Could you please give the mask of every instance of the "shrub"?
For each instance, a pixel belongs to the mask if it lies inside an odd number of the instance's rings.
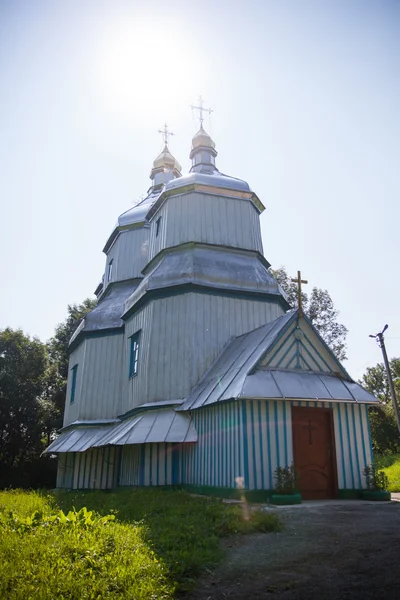
[[[275,485],[274,492],[277,494],[288,495],[293,494],[297,492],[297,480],[298,478],[295,472],[294,464],[293,463],[289,466],[281,467],[277,467],[274,473]]]
[[[388,478],[389,482],[388,491],[393,492],[400,492],[400,454],[395,455],[391,455],[375,456],[375,467],[384,471]]]
[[[378,470],[372,465],[365,467],[363,472],[366,482],[367,489],[371,491],[387,491],[389,486],[389,481],[387,475],[382,470]]]

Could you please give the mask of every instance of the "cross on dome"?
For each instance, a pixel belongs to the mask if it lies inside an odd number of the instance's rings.
[[[205,108],[203,105],[203,99],[201,95],[200,95],[198,99],[198,106],[192,105],[189,106],[191,107],[192,111],[194,110],[198,110],[199,112],[199,116],[200,126],[202,129],[203,125],[204,118],[203,116],[203,112],[208,112],[209,116],[214,111],[210,108]]]
[[[161,135],[162,133],[164,143],[167,147],[168,144],[169,135],[170,136],[176,135],[174,133],[168,130],[168,126],[165,122],[163,129],[159,129],[158,131]]]

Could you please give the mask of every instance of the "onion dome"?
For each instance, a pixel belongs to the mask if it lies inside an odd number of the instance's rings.
[[[217,156],[217,152],[215,149],[215,143],[207,132],[203,128],[202,123],[199,130],[192,139],[192,148],[190,153],[190,157],[192,160],[192,165],[191,172],[213,172],[216,170],[215,163],[215,157]]]
[[[163,150],[156,158],[153,163],[153,167],[150,174],[150,177],[153,181],[153,187],[158,187],[177,177],[181,177],[181,167],[177,160],[173,157],[168,148],[167,144],[165,144]]]
[[[215,144],[207,132],[204,130],[202,124],[200,129],[195,135],[192,140],[192,151],[200,147],[207,147],[215,149]]]
[[[166,167],[171,169],[171,170],[175,169],[181,172],[181,167],[176,159],[172,155],[169,150],[167,145],[165,144],[163,151],[156,158],[153,163],[153,169],[157,169],[161,167]]]

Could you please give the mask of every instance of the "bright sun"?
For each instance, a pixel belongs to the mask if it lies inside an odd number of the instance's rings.
[[[108,27],[99,43],[96,61],[96,79],[100,86],[103,99],[110,109],[121,115],[123,119],[130,118],[141,121],[162,122],[165,118],[172,119],[181,111],[183,106],[194,100],[202,89],[199,74],[194,65],[193,49],[179,32],[174,33],[177,27],[176,22],[172,31],[166,23],[163,27],[145,25],[139,21],[133,23],[129,21]]]

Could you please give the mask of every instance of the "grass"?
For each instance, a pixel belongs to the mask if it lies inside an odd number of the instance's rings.
[[[282,525],[276,515],[250,510],[248,519],[241,505],[223,503],[215,499],[195,498],[184,492],[149,489],[138,489],[113,492],[56,492],[45,495],[36,492],[14,491],[0,492],[0,599],[17,600],[33,598],[48,600],[55,598],[72,599],[134,598],[139,599],[173,598],[176,592],[191,589],[205,568],[212,568],[221,559],[220,538],[236,533],[279,531]]]
[[[389,480],[389,487],[388,491],[393,492],[400,492],[400,454],[394,454],[392,455],[383,455],[375,457],[375,464],[377,468],[384,471],[387,476]]]

